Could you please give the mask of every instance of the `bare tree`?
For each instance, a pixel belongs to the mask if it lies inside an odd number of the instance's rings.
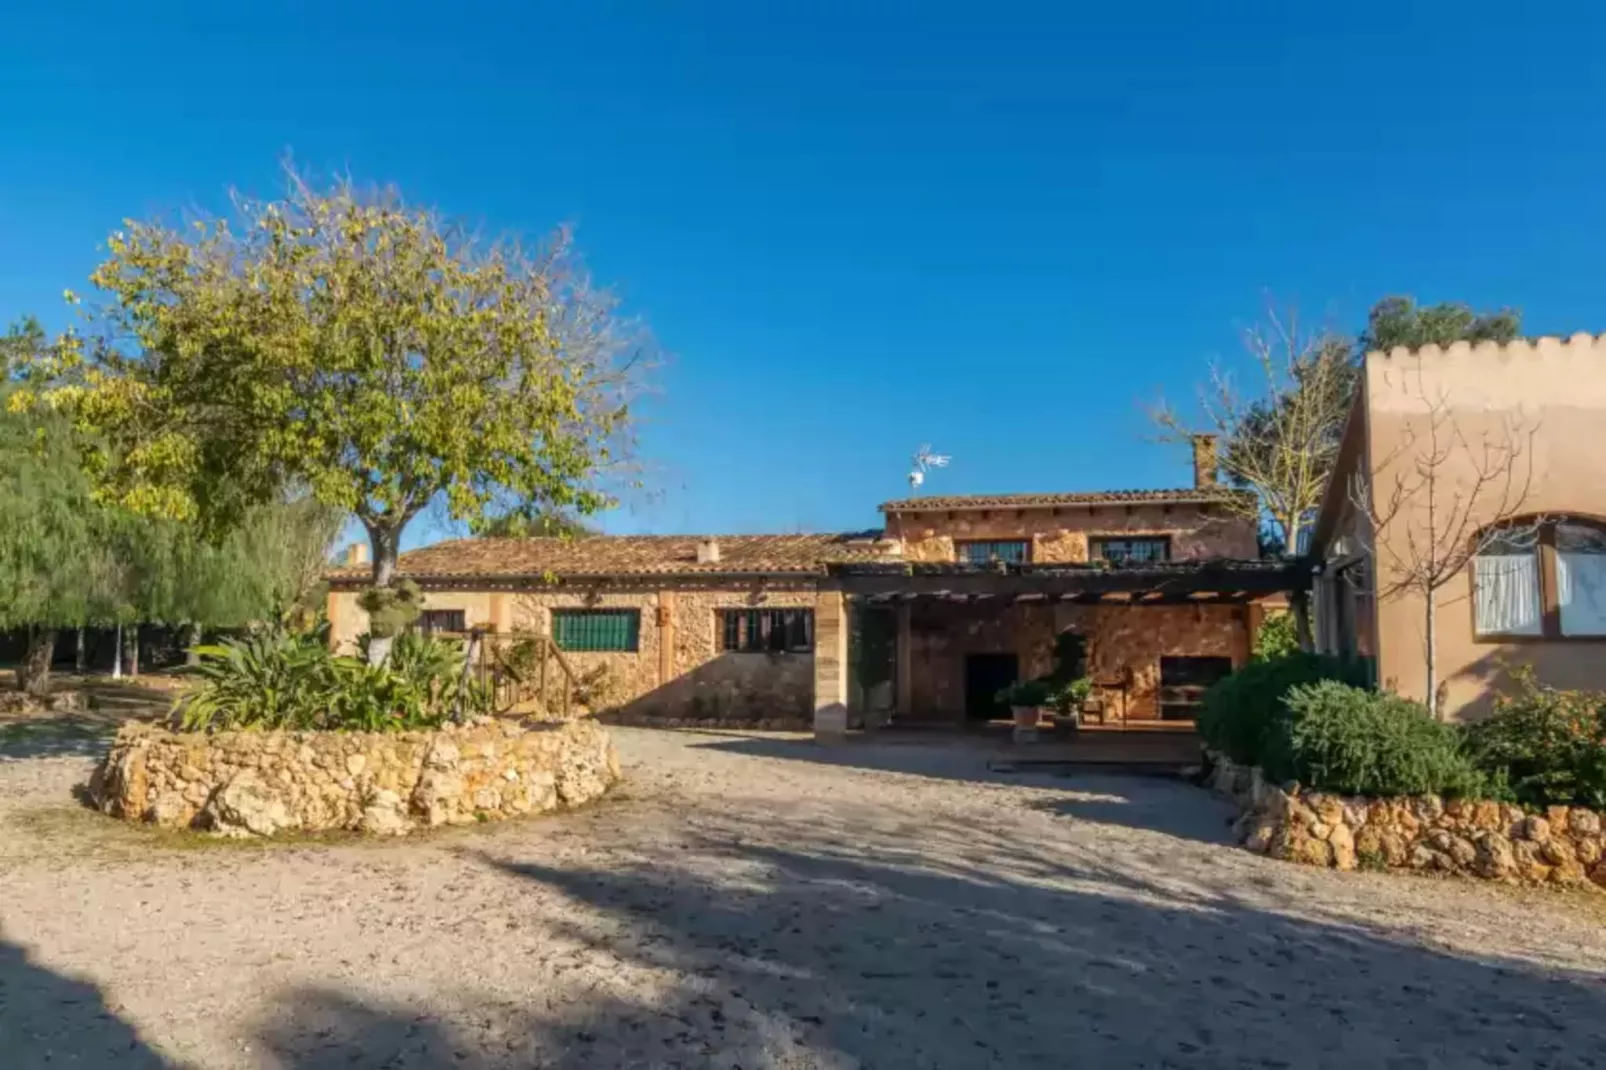
[[[1273,539],[1287,553],[1299,553],[1302,535],[1312,525],[1335,461],[1356,377],[1352,343],[1336,333],[1303,331],[1296,313],[1269,308],[1263,322],[1244,330],[1243,343],[1264,381],[1260,389],[1244,392],[1218,363],[1211,366],[1209,379],[1199,390],[1200,423],[1188,421],[1163,399],[1149,410],[1162,441],[1186,442],[1203,433],[1216,435],[1225,444],[1217,456],[1221,475],[1232,486],[1255,491],[1255,496],[1230,503],[1243,515],[1270,528]]]
[[[1474,435],[1467,434],[1442,388],[1429,392],[1418,367],[1414,399],[1423,405],[1404,425],[1400,443],[1369,473],[1357,474],[1349,488],[1349,499],[1368,527],[1378,600],[1418,596],[1424,603],[1424,650],[1427,700],[1436,718],[1442,711],[1436,647],[1439,592],[1459,578],[1476,557],[1499,542],[1536,536],[1543,519],[1523,518],[1532,487],[1534,426],[1517,413],[1479,413],[1482,419],[1495,421]],[[1377,473],[1386,473],[1386,486],[1376,486]]]

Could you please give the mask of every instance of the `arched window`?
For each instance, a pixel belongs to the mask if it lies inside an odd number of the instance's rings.
[[[1606,637],[1606,527],[1591,521],[1563,517],[1516,524],[1484,538],[1472,567],[1475,634],[1481,638],[1569,638]]]

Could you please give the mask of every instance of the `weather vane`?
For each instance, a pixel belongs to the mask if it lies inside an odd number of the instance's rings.
[[[931,469],[946,467],[950,461],[950,456],[933,453],[930,444],[920,446],[914,456],[912,462],[913,466],[908,475],[911,492],[918,493],[925,480],[926,472]]]

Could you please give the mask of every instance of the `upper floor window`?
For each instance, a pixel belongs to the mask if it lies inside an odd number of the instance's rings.
[[[1475,634],[1480,637],[1534,637],[1557,638],[1606,636],[1606,530],[1597,524],[1569,519],[1552,519],[1511,526],[1487,538],[1473,560],[1472,571]]]
[[[995,541],[957,541],[956,546],[958,557],[961,562],[972,564],[985,564],[998,562],[1015,563],[1026,563],[1030,557],[1030,542],[1023,540]]]
[[[567,652],[638,652],[640,639],[640,610],[632,608],[614,609],[555,609],[551,611],[552,637],[560,650]]]
[[[720,649],[725,652],[807,653],[813,651],[813,611],[809,609],[727,609],[718,611],[720,628]]]
[[[1164,562],[1170,560],[1170,538],[1166,536],[1147,536],[1143,537],[1095,537],[1090,542],[1090,556],[1095,560],[1103,560],[1119,564],[1142,564]]]

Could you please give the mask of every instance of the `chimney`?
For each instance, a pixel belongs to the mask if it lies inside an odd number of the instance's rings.
[[[343,552],[343,564],[348,567],[355,567],[369,564],[369,547],[367,543],[359,541],[348,545]]]
[[[720,549],[717,539],[710,538],[698,541],[696,548],[696,563],[701,564],[716,564],[720,562]]]
[[[1194,487],[1199,488],[1212,487],[1216,485],[1218,464],[1217,435],[1202,433],[1192,435]]]

